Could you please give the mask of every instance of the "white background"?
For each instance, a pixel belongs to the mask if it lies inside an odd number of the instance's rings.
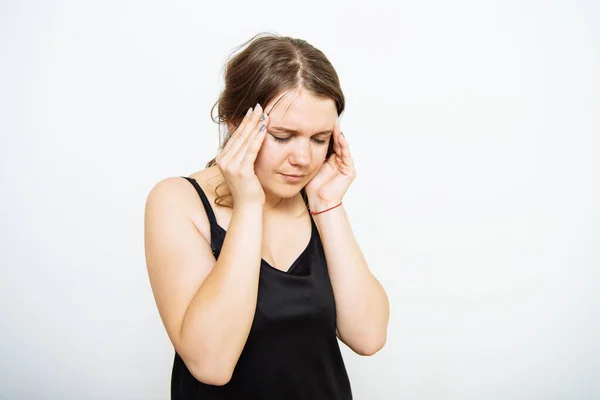
[[[359,173],[344,201],[353,227],[370,266],[387,290],[392,305],[388,344],[374,357],[362,357],[342,348],[356,399],[600,399],[600,77],[600,8],[595,1],[402,1],[394,2],[258,1],[211,3],[196,1],[2,1],[0,8],[0,235],[0,399],[168,399],[173,352],[157,312],[147,277],[143,247],[143,212],[146,195],[159,179],[196,172],[217,153],[218,133],[208,114],[222,87],[222,67],[231,51],[256,33],[266,31],[302,38],[324,51],[338,71],[348,101],[342,124]]]

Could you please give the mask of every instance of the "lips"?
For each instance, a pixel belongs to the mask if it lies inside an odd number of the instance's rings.
[[[299,183],[304,181],[304,177],[307,175],[302,175],[292,174],[290,175],[281,173],[282,178],[288,183],[295,184]]]

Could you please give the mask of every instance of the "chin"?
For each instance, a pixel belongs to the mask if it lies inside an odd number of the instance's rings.
[[[299,194],[302,187],[295,188],[291,187],[284,188],[278,187],[272,187],[268,189],[267,188],[272,195],[286,199],[289,199],[294,197]]]
[[[269,185],[263,185],[263,190],[267,193],[273,196],[288,199],[292,198],[298,195],[305,185],[300,184],[296,185],[291,185],[283,183],[277,182],[269,182]]]

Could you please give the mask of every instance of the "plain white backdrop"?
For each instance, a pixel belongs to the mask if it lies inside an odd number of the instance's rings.
[[[0,268],[0,399],[168,399],[173,350],[158,315],[147,277],[143,246],[143,214],[146,195],[164,177],[186,175],[200,169],[217,153],[218,132],[208,114],[222,87],[222,67],[232,49],[263,30],[304,39],[324,51],[338,71],[348,103],[341,122],[359,172],[344,201],[353,229],[371,268],[387,290],[392,307],[386,348],[372,357],[359,357],[341,344],[356,399],[512,399],[599,399],[600,391],[600,33],[597,1],[372,1],[368,2],[282,1],[213,2],[185,1],[55,1],[1,1],[0,6]]]

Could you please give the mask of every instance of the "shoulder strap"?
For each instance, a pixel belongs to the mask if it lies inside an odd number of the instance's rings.
[[[202,189],[195,179],[183,176],[182,177],[190,182],[195,188],[200,197],[203,204],[209,221],[212,229],[217,225],[217,223],[213,210],[207,197]]]

